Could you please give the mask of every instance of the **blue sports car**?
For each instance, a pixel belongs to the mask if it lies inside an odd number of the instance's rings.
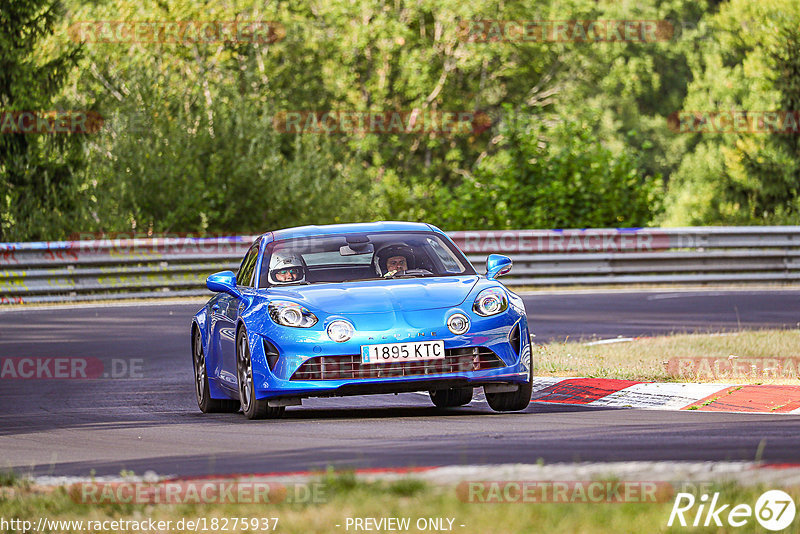
[[[475,387],[483,387],[489,406],[496,411],[523,410],[530,402],[532,386],[530,338],[523,301],[495,279],[511,269],[511,259],[496,254],[488,257],[486,275],[479,275],[446,233],[428,224],[401,222],[371,223],[297,227],[259,235],[246,254],[236,274],[228,270],[208,276],[207,287],[216,294],[192,319],[191,338],[197,402],[202,412],[237,412],[240,408],[248,419],[280,417],[286,406],[300,405],[303,398],[422,391],[429,391],[432,402],[441,409],[469,404]]]

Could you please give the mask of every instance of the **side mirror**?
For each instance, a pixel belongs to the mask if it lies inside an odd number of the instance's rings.
[[[236,275],[231,271],[223,271],[211,275],[207,278],[206,283],[207,288],[213,292],[221,292],[226,293],[235,297],[241,297],[241,293],[236,286]]]
[[[512,267],[512,260],[506,256],[495,254],[491,254],[487,259],[487,270],[486,277],[490,279],[494,279],[509,272]]]

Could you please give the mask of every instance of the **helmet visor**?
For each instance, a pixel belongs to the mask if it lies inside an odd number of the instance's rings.
[[[293,267],[288,267],[275,269],[271,271],[271,277],[275,280],[279,282],[289,282],[296,281],[302,278],[302,267],[295,266]]]

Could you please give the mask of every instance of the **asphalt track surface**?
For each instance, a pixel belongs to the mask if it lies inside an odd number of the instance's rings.
[[[80,356],[140,363],[141,379],[51,380],[0,379],[0,467],[37,475],[114,475],[126,468],[140,474],[149,470],[162,474],[189,475],[316,470],[327,466],[368,468],[440,465],[630,460],[762,460],[778,462],[800,462],[800,416],[630,410],[533,403],[523,413],[495,414],[479,399],[465,408],[435,410],[426,395],[417,393],[305,400],[303,407],[290,407],[281,420],[248,421],[240,414],[202,415],[194,399],[189,343],[189,321],[199,304],[164,305],[0,311],[0,357]],[[674,332],[735,330],[739,328],[797,328],[800,321],[800,291],[710,291],[686,292],[667,291],[564,294],[531,294],[524,297],[537,342],[555,339],[653,335]]]

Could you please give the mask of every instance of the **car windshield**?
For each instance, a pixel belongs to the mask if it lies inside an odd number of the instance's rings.
[[[340,282],[359,280],[399,278],[413,278],[437,276],[474,275],[475,271],[460,251],[447,240],[432,232],[378,232],[307,237],[282,240],[270,244],[262,261],[259,287]]]

